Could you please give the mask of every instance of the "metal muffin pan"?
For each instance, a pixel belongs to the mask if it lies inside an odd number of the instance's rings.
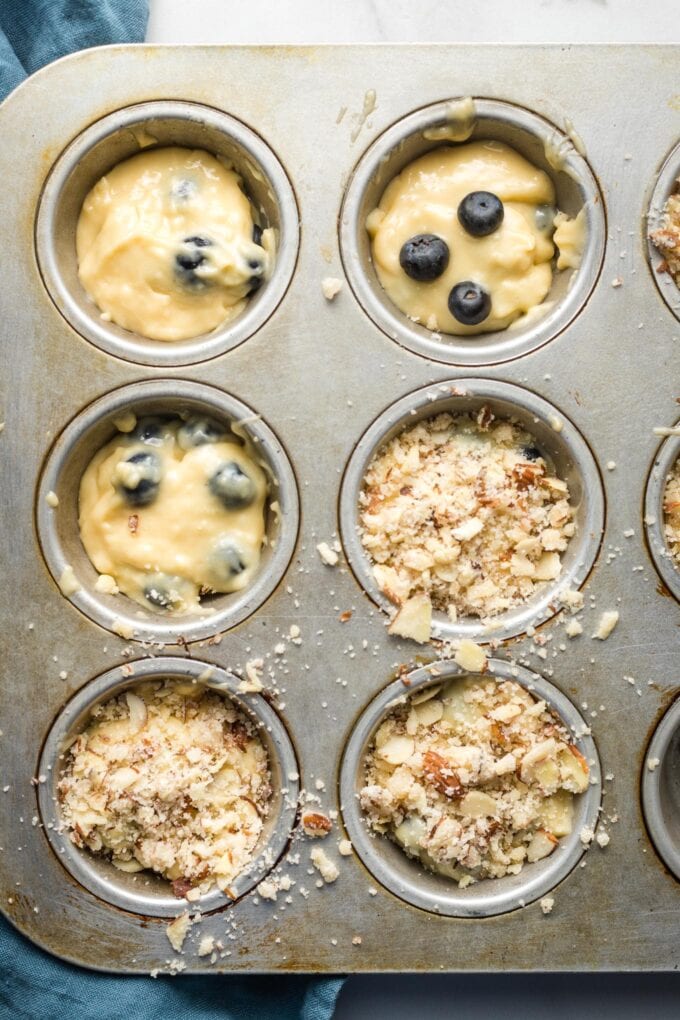
[[[231,897],[215,888],[196,901],[197,910],[208,911],[223,907],[249,892],[277,862],[287,845],[295,820],[299,783],[294,777],[298,768],[294,750],[286,730],[276,713],[261,696],[238,694],[240,678],[200,660],[162,656],[158,658],[134,661],[125,666],[111,669],[82,688],[66,705],[54,721],[41,752],[36,774],[46,779],[37,786],[40,817],[47,837],[63,865],[74,879],[96,896],[118,908],[153,917],[177,917],[179,900],[172,893],[168,882],[147,872],[128,874],[116,869],[109,861],[77,848],[61,828],[57,786],[65,763],[65,750],[87,725],[94,708],[143,682],[168,680],[193,683],[219,693],[234,703],[255,725],[268,754],[273,792],[270,811],[250,868],[236,877],[230,887]]]
[[[0,374],[3,564],[0,774],[0,907],[19,929],[45,949],[84,966],[138,974],[180,963],[190,972],[360,971],[673,969],[680,929],[677,911],[669,910],[680,890],[649,837],[639,795],[649,735],[678,690],[678,605],[659,584],[642,524],[645,485],[659,442],[652,429],[677,419],[677,324],[650,279],[645,218],[662,159],[679,142],[676,118],[668,104],[676,92],[676,47],[435,46],[302,48],[116,47],[80,53],[46,68],[20,87],[0,109],[0,169],[13,186],[0,192],[0,226],[13,245],[0,281],[3,370]],[[492,389],[539,420],[556,411],[564,427],[545,436],[573,467],[584,511],[606,502],[605,530],[596,560],[584,581],[583,635],[567,640],[560,612],[540,623],[533,607],[513,638],[499,641],[492,654],[547,681],[588,722],[603,771],[601,822],[612,838],[605,850],[596,845],[551,890],[556,902],[548,918],[535,903],[491,917],[449,917],[405,902],[399,878],[377,881],[358,853],[342,858],[337,848],[353,809],[339,789],[342,756],[363,713],[395,677],[446,656],[437,645],[419,646],[387,636],[385,615],[362,589],[339,493],[376,423],[422,391],[444,397],[467,387]],[[273,904],[252,892],[228,906],[205,910],[177,957],[151,904],[118,907],[66,870],[41,825],[37,761],[56,718],[112,671],[163,655],[242,675],[250,659],[264,659],[264,694],[290,735],[303,786],[334,819],[331,835],[314,843],[293,829],[291,850],[276,867],[296,883]],[[455,368],[440,359],[442,349],[409,349],[404,324],[385,329],[358,289],[361,271],[372,288],[370,263],[348,264],[348,190],[372,145],[420,111],[469,95],[500,107],[506,140],[522,149],[538,122],[560,135],[578,131],[587,156],[564,152],[580,166],[581,182],[556,174],[576,211],[590,166],[608,236],[596,236],[580,273],[584,294],[564,297],[565,321],[509,351],[515,336],[480,339],[479,365]],[[77,305],[70,240],[78,201],[99,171],[134,151],[135,133],[116,128],[155,103],[212,110],[220,120],[219,138],[235,137],[235,122],[260,140],[288,182],[265,211],[289,238],[269,287],[280,295],[237,346],[209,348],[217,333],[182,355],[176,344],[153,344],[176,364],[158,362],[136,337],[92,337],[92,309],[77,319],[47,277],[43,247],[47,188],[68,148],[112,118],[94,153],[53,198],[59,233],[54,263]],[[111,435],[108,412],[130,393],[163,393],[163,403],[209,402],[229,421],[244,408],[262,417],[246,427],[262,437],[280,477],[290,469],[288,537],[277,580],[267,566],[267,593],[214,630],[158,633],[130,610],[137,638],[128,643],[106,628],[127,604],[87,606],[62,596],[52,576],[57,537],[64,556],[74,557],[77,460]],[[313,844],[322,847],[341,869],[337,881],[317,890],[309,856]],[[627,117],[603,123],[596,96],[604,80]],[[348,555],[332,568],[322,563],[315,546],[340,535]],[[616,607],[622,618],[606,643],[591,640],[600,613]],[[223,940],[229,957],[198,957],[197,944],[207,934]],[[331,304],[321,294],[324,276],[345,277],[349,282]],[[201,126],[193,133],[161,136],[209,146]],[[596,533],[583,537],[585,561],[597,555]],[[56,515],[43,500],[48,485],[61,495]],[[533,127],[524,135],[510,121],[527,117]],[[72,564],[86,583],[86,562]]]
[[[299,524],[299,503],[295,477],[288,458],[277,437],[255,411],[220,389],[184,380],[152,380],[114,390],[87,407],[61,432],[48,456],[37,490],[36,513],[38,534],[45,560],[57,585],[67,565],[71,567],[81,587],[67,597],[94,622],[114,632],[128,632],[139,640],[169,642],[180,640],[193,641],[213,636],[245,619],[270,596],[283,577],[295,548]],[[99,576],[80,541],[78,523],[79,488],[83,472],[96,452],[118,433],[113,422],[130,410],[138,417],[157,414],[206,414],[230,426],[235,438],[245,439],[252,452],[265,469],[269,482],[268,506],[266,527],[267,543],[262,552],[260,566],[252,584],[243,590],[212,597],[201,614],[167,615],[145,609],[125,596],[103,594],[94,587]],[[60,503],[54,508],[47,499],[50,492],[55,493]]]
[[[404,167],[427,152],[447,142],[436,137],[452,124],[450,100],[417,110],[392,125],[369,148],[355,168],[342,205],[340,233],[343,265],[355,295],[375,323],[397,342],[423,356],[454,365],[475,366],[500,363],[530,352],[559,334],[582,309],[597,280],[602,265],[606,233],[605,212],[601,192],[593,172],[569,136],[537,114],[510,103],[474,97],[474,118],[466,126],[463,121],[453,122],[457,134],[462,129],[463,140],[494,140],[506,143],[550,176],[555,186],[558,209],[573,216],[586,207],[587,239],[581,266],[576,272],[556,272],[544,315],[522,326],[471,337],[444,335],[436,339],[428,328],[413,322],[393,304],[382,287],[373,266],[365,224],[368,214],[377,206],[387,185]]]
[[[558,476],[568,482],[578,530],[562,556],[563,568],[559,578],[542,586],[532,600],[481,625],[479,618],[467,617],[452,623],[443,611],[433,613],[433,629],[437,636],[450,640],[468,637],[481,641],[504,640],[522,633],[530,626],[537,626],[560,609],[560,593],[567,589],[578,589],[585,581],[596,559],[604,531],[605,509],[603,486],[597,465],[585,440],[562,413],[532,392],[508,383],[468,377],[463,383],[425,387],[403,398],[385,411],[359,440],[346,469],[340,501],[340,517],[343,546],[348,560],[361,586],[384,611],[395,609],[375,581],[372,561],[364,549],[360,538],[359,497],[367,468],[377,451],[403,429],[443,412],[455,415],[475,412],[487,404],[497,417],[516,421],[534,436],[539,446],[554,462]]]
[[[299,227],[295,195],[282,165],[266,143],[250,128],[224,112],[198,103],[166,101],[142,103],[121,109],[99,119],[76,136],[57,161],[45,184],[36,221],[36,248],[45,286],[65,318],[80,333],[106,352],[140,364],[159,366],[187,365],[216,356],[234,348],[259,329],[280,303],[292,278],[297,256]],[[154,144],[204,149],[220,157],[239,171],[261,227],[273,227],[276,235],[276,259],[271,278],[250,300],[240,316],[209,333],[179,342],[151,341],[104,320],[78,279],[75,245],[76,226],[85,196],[98,180],[117,164]]]
[[[575,798],[574,822],[571,834],[561,839],[555,851],[544,860],[525,866],[518,874],[491,881],[484,881],[459,890],[457,884],[424,868],[385,836],[376,835],[366,824],[357,796],[365,781],[364,759],[378,726],[397,704],[417,692],[467,674],[452,661],[439,661],[412,671],[405,676],[408,686],[400,679],[393,681],[371,702],[353,729],[344,753],[340,776],[340,788],[344,820],[355,849],[368,869],[380,883],[414,906],[450,917],[476,918],[489,917],[522,907],[549,892],[574,868],[586,850],[578,835],[584,828],[594,829],[597,824],[601,798],[601,775],[595,742],[587,733],[574,738],[574,742],[589,764],[591,783],[585,793]],[[489,676],[495,679],[516,681],[548,704],[572,732],[581,733],[588,727],[572,703],[550,683],[535,673],[504,661],[491,659],[488,664]]]

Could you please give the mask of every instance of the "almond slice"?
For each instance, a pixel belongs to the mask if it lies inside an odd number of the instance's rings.
[[[427,643],[431,638],[432,606],[429,596],[423,593],[419,593],[406,600],[398,611],[388,628],[388,632],[392,635],[410,639],[422,644]]]

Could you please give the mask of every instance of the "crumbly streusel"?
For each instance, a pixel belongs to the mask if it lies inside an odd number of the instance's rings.
[[[663,256],[668,270],[677,285],[680,286],[680,192],[669,197],[664,208],[663,223],[662,227],[650,234],[651,241]],[[680,181],[676,186],[680,187]]]
[[[393,709],[377,731],[366,758],[365,782],[359,799],[372,828],[393,838],[411,856],[419,858],[428,868],[457,880],[462,887],[475,880],[519,873],[523,866],[548,856],[573,826],[573,796],[588,788],[589,768],[560,719],[516,682],[467,677],[419,692]]]
[[[58,788],[62,821],[75,845],[109,857],[120,870],[131,872],[149,869],[172,881],[174,892],[182,897],[193,887],[204,893],[216,883],[223,890],[247,865],[260,836],[271,793],[266,751],[253,725],[228,699],[195,685],[168,681],[142,684],[95,708],[89,724],[70,747]]]
[[[397,606],[417,592],[426,592],[435,608],[445,611],[453,621],[459,616],[493,616],[529,599],[543,582],[557,578],[561,571],[561,555],[576,529],[567,483],[555,475],[553,466],[528,432],[510,420],[497,420],[486,405],[478,413],[455,416],[445,413],[410,426],[380,449],[367,470],[360,499],[361,541],[374,563],[373,570],[378,585]]]
[[[676,461],[668,475],[665,486],[663,502],[664,516],[664,532],[671,554],[676,561],[680,562],[680,460]]]

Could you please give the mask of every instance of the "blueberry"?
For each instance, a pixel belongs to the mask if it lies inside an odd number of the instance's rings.
[[[178,431],[177,438],[179,446],[185,451],[205,444],[219,442],[225,438],[226,431],[218,422],[213,419],[205,417],[192,417],[185,422]]]
[[[210,571],[215,584],[216,590],[220,590],[222,586],[227,585],[247,569],[247,556],[237,542],[226,534],[218,540],[212,552],[210,562]]]
[[[252,479],[241,468],[235,461],[227,461],[222,464],[209,480],[208,484],[211,492],[230,510],[240,510],[250,505],[256,497],[256,486]]]
[[[538,206],[535,211],[535,221],[537,229],[543,233],[547,233],[551,231],[554,225],[555,209],[552,205],[543,204]]]
[[[526,446],[522,448],[522,456],[527,460],[533,462],[537,460],[542,457],[541,451],[537,447],[532,445],[533,446]]]
[[[247,261],[247,266],[250,271],[249,284],[249,289],[248,293],[251,294],[258,290],[262,284],[265,270],[265,266],[264,261],[256,256],[251,256]]]
[[[478,284],[472,281],[464,281],[455,285],[450,292],[448,300],[448,306],[452,316],[465,325],[476,325],[488,317],[491,307],[491,300],[487,291]]]
[[[161,418],[148,417],[139,420],[130,436],[136,440],[147,445],[158,446],[162,445],[165,437],[166,429],[166,420]]]
[[[211,247],[213,242],[204,236],[197,235],[185,238],[182,242],[183,250],[178,252],[175,256],[175,272],[183,284],[196,288],[205,287],[207,281],[196,274],[196,270],[208,261],[208,256],[203,249]]]
[[[487,236],[497,230],[504,218],[504,207],[502,202],[494,193],[483,191],[476,191],[468,194],[460,203],[458,207],[458,217],[459,221],[467,233],[475,237]]]
[[[194,194],[197,189],[195,182],[185,178],[172,181],[171,188],[171,197],[175,202],[184,203]]]
[[[410,278],[420,282],[430,282],[441,276],[448,266],[450,253],[448,246],[444,240],[436,235],[430,234],[420,234],[412,237],[404,243],[401,249],[399,259],[401,267]]]
[[[147,506],[153,502],[157,496],[161,478],[161,461],[156,453],[144,451],[135,453],[118,463],[115,473],[117,483],[116,487],[128,504],[134,507],[142,507]]]
[[[174,582],[179,581],[181,585],[181,579],[172,578],[160,573],[148,581],[144,588],[144,597],[154,608],[166,611],[172,611],[182,606],[183,600],[177,589],[179,587]]]
[[[262,242],[263,230],[258,224],[254,224],[252,231],[252,240],[256,245],[261,246]]]

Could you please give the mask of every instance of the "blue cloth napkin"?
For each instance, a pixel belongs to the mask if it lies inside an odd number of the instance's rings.
[[[166,1020],[294,1020],[326,1020],[331,1016],[343,979],[297,976],[249,977],[224,976],[122,977],[96,973],[68,965],[31,945],[0,916],[0,1018],[39,1020],[145,1020],[161,1016]],[[118,42],[141,42],[144,38],[148,15],[147,0],[0,0],[0,101],[27,76],[45,64],[78,49]]]

